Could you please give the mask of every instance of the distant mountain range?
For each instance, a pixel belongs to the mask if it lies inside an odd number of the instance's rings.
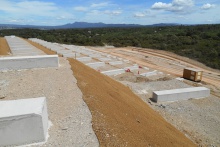
[[[80,22],[76,22],[74,23],[69,23],[64,25],[56,26],[45,26],[29,25],[25,25],[7,24],[0,24],[0,29],[20,29],[24,28],[39,29],[47,29],[45,30],[52,29],[65,29],[82,28],[101,28],[118,27],[122,28],[135,27],[146,27],[163,26],[176,26],[181,24],[173,23],[164,23],[149,25],[130,24],[114,24],[96,23]]]

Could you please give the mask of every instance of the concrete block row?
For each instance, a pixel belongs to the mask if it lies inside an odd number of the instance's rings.
[[[20,55],[18,56],[24,55],[28,56],[35,55],[44,55],[44,52],[38,49],[30,44],[24,40],[18,37],[14,36],[5,36],[5,40],[6,39],[9,46],[12,54],[15,55]]]
[[[130,71],[139,69],[139,66],[137,65],[136,65],[129,67],[125,67],[124,70],[128,70],[129,68]]]
[[[149,76],[157,75],[157,70],[155,70],[151,72],[148,72],[140,74],[142,76],[148,77]]]
[[[41,55],[39,56],[29,56],[11,57],[4,57],[0,58],[0,70],[16,70],[25,69],[40,68],[57,67],[59,66],[59,62],[58,55]]]
[[[91,61],[93,59],[90,57],[82,57],[81,58],[77,58],[75,59],[82,62],[83,61]]]
[[[88,66],[92,68],[96,68],[100,67],[105,66],[105,62],[93,62],[95,63],[91,63],[85,64]]]
[[[115,61],[113,62],[109,62],[110,65],[119,65],[124,63],[121,61]]]
[[[64,53],[62,54],[63,56],[64,57],[72,58],[79,57],[82,55],[80,53]]]
[[[100,54],[92,54],[90,55],[89,56],[89,57],[96,58],[101,58],[103,56]]]
[[[208,97],[210,94],[210,89],[209,89],[205,87],[192,87],[190,88],[175,89],[171,90],[155,91],[153,93],[153,100],[156,102],[174,101],[182,100],[186,100],[192,98],[201,98]]]
[[[110,58],[99,58],[97,59],[103,62],[112,60],[110,59],[112,58]]]
[[[124,69],[115,69],[117,70],[112,70],[100,72],[102,73],[109,76],[121,74],[126,72],[125,71]]]

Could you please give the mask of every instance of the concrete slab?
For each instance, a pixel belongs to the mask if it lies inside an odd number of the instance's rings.
[[[99,58],[97,59],[103,62],[113,60],[110,58]]]
[[[12,38],[11,36],[5,36],[5,38],[7,41],[10,48],[12,54],[15,55],[29,55],[27,56],[34,55],[43,55],[44,53],[44,52],[38,49],[30,44],[24,40],[20,38],[15,36],[15,37]]]
[[[153,100],[156,102],[175,101],[182,100],[186,100],[192,98],[201,98],[208,97],[210,94],[210,89],[203,87],[192,87],[190,88],[175,89],[171,90],[155,91],[153,93]]]
[[[77,53],[63,53],[63,55],[62,53],[63,57],[75,58],[76,57],[81,57],[81,54]]]
[[[89,56],[89,57],[96,58],[101,58],[103,56],[100,54],[92,54],[90,55]]]
[[[57,67],[59,66],[59,62],[58,55],[43,55],[39,56],[30,56],[12,57],[4,57],[0,58],[0,71],[3,70],[16,70],[25,69],[40,68]]]
[[[76,58],[77,60],[82,62],[83,61],[89,61],[93,59],[90,57],[82,57],[80,58]]]
[[[95,68],[105,66],[105,62],[95,62],[93,63],[87,63],[86,65],[92,68]]]
[[[151,72],[148,72],[140,74],[142,76],[148,77],[149,76],[157,75],[157,70],[155,70]]]
[[[18,100],[4,101],[0,101],[0,146],[13,146],[30,144],[34,143],[43,142],[45,141],[48,133],[48,115],[47,110],[46,99],[45,97],[42,97],[38,98],[24,99]]]
[[[74,53],[72,51],[68,50],[57,50],[56,53],[59,54],[63,54]]]
[[[139,69],[139,66],[137,65],[133,65],[135,66],[126,67],[123,69],[128,70],[129,68],[130,71]]]
[[[121,61],[115,61],[113,62],[109,62],[110,65],[116,65],[123,64],[123,62]]]
[[[123,69],[115,69],[117,70],[112,70],[100,72],[102,73],[109,76],[113,75],[117,75],[120,74],[125,73],[125,70]]]

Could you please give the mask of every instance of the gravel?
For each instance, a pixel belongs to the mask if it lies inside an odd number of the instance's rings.
[[[160,105],[152,105],[152,107],[160,113],[166,120],[177,128],[181,131],[185,133],[195,142],[199,145],[202,146],[220,146],[220,138],[219,140],[220,132],[220,99],[216,97],[211,95],[211,96],[206,98],[200,99],[192,99],[184,101],[181,101],[169,103],[164,103],[165,108],[160,107]]]
[[[74,146],[78,147],[85,146],[91,146],[95,147],[100,145],[95,134],[93,131],[91,121],[92,117],[90,112],[85,102],[83,101],[81,92],[77,85],[77,82],[75,78],[72,74],[72,71],[68,62],[65,58],[60,58],[60,64],[59,68],[36,69],[15,71],[7,71],[0,72],[0,100],[7,100],[29,98],[40,97],[45,96],[47,100],[49,119],[52,123],[52,125],[49,130],[49,140],[42,146]]]
[[[209,146],[211,147],[216,146],[220,146],[220,138],[219,140],[220,132],[220,99],[211,94],[210,97],[199,99],[192,99],[173,102],[167,102],[155,103],[150,100],[153,91],[162,90],[167,90],[171,89],[184,88],[193,87],[185,83],[176,79],[170,79],[162,81],[157,81],[156,76],[149,79],[155,79],[156,81],[136,82],[131,82],[131,80],[127,78],[122,78],[125,79],[120,82],[129,87],[144,101],[148,104],[156,111],[162,115],[164,119],[170,123],[182,132],[199,146]],[[204,85],[200,84],[199,86],[203,86],[208,87],[208,85]]]

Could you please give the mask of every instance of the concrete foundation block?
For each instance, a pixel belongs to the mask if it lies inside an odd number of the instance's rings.
[[[30,56],[12,57],[4,57],[0,58],[0,71],[3,70],[16,70],[25,69],[40,68],[57,67],[58,67],[59,63],[58,55],[42,55],[38,56]]]
[[[45,97],[41,97],[39,98],[23,99],[19,100],[1,101],[0,102],[0,146],[13,146],[30,144],[35,143],[42,142],[46,141],[46,139],[48,132],[48,115],[47,110],[46,99]]]
[[[125,73],[125,70],[123,69],[115,69],[117,70],[112,70],[100,72],[102,73],[109,76],[113,75],[117,75],[120,74]]]
[[[98,58],[102,57],[101,54],[90,54],[92,55],[88,55],[93,58]]]
[[[140,68],[139,67],[138,65],[135,65],[130,67],[126,67],[123,69],[127,70],[128,70],[128,69],[132,71],[132,70],[136,70]]]
[[[154,71],[140,74],[142,76],[148,77],[149,76],[157,75],[157,71],[155,69]]]
[[[72,51],[68,50],[59,50],[55,52],[58,54],[63,54],[74,53]]]
[[[103,62],[113,60],[110,58],[99,58],[98,60],[102,61]]]
[[[95,63],[91,63],[85,64],[88,66],[92,68],[95,68],[105,66],[105,62],[93,62]]]
[[[63,55],[62,53],[63,57],[66,57],[73,58],[82,56],[78,53],[63,53]]]
[[[89,61],[93,59],[90,57],[82,57],[80,58],[75,58],[79,61]]]
[[[123,59],[124,62],[129,63],[130,61],[125,59],[124,61]]]
[[[124,63],[121,61],[116,61],[114,62],[109,62],[110,65],[119,65]]]
[[[153,100],[156,102],[175,101],[182,100],[186,100],[192,98],[201,98],[208,97],[210,94],[210,89],[203,87],[192,87],[190,88],[175,89],[171,90],[158,91],[154,91],[153,94]]]

